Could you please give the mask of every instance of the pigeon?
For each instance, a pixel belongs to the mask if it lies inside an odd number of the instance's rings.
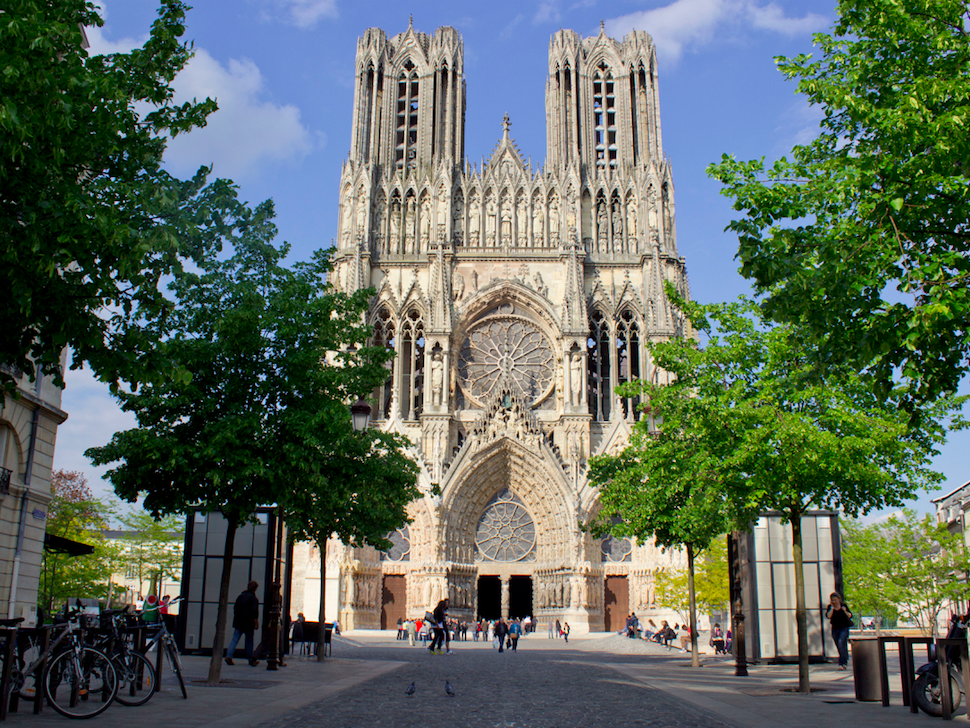
[[[409,697],[413,696],[415,692],[415,684],[413,681],[409,686],[406,691],[406,695]]]
[[[445,691],[449,697],[455,697],[455,692],[452,686],[448,680],[446,680],[445,685]]]

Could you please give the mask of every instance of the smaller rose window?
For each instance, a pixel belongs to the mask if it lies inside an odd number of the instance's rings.
[[[488,504],[479,520],[476,532],[476,556],[478,560],[488,560],[500,562],[513,562],[534,559],[534,551],[536,540],[536,529],[532,517],[519,498],[511,490],[505,489],[495,495]]]
[[[409,528],[406,526],[391,532],[386,536],[392,543],[391,548],[381,554],[381,559],[394,562],[410,561],[410,556],[411,546],[409,532]]]
[[[609,535],[603,538],[601,545],[602,560],[606,562],[627,562],[631,561],[632,549],[632,541],[628,538],[615,538]]]

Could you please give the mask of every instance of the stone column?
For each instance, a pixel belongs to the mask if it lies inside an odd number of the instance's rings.
[[[510,600],[509,587],[509,577],[501,577],[501,616],[508,621],[509,618],[509,604]]]

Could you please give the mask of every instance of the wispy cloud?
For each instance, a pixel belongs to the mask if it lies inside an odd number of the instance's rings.
[[[509,22],[501,32],[499,36],[501,40],[507,40],[512,37],[514,29],[524,20],[525,16],[523,13],[519,13]]]
[[[676,61],[688,49],[706,44],[725,31],[750,28],[789,35],[819,31],[828,24],[828,19],[812,12],[800,17],[790,17],[775,3],[760,4],[754,0],[676,0],[670,4],[617,17],[606,21],[606,29],[612,37],[621,37],[635,29],[648,31],[653,38],[659,54],[669,61]]]
[[[338,13],[336,0],[263,0],[263,4],[267,6],[263,14],[268,18],[279,20],[304,28],[314,27],[320,19],[337,17]]]
[[[274,163],[301,158],[326,141],[322,135],[314,135],[301,121],[299,108],[289,104],[281,105],[265,99],[264,81],[260,70],[252,60],[231,59],[225,67],[205,50],[197,50],[196,54],[174,82],[176,103],[209,97],[217,100],[220,109],[210,116],[206,127],[175,138],[168,145],[166,160],[176,173],[191,173],[201,164],[213,164],[215,175],[239,180],[253,175],[266,163]]]

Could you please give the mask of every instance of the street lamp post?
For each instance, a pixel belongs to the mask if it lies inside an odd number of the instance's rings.
[[[356,432],[366,431],[369,427],[370,417],[372,409],[370,405],[361,397],[351,408],[353,428]]]

